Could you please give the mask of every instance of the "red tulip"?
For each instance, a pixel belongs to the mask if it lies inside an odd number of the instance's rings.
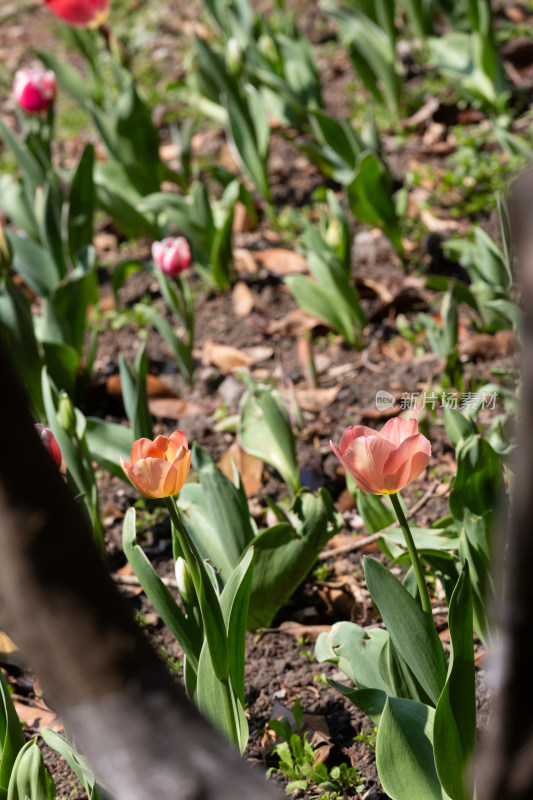
[[[330,442],[332,450],[360,487],[371,494],[395,494],[414,480],[428,465],[431,454],[431,445],[427,438],[419,433],[416,419],[395,418],[388,421],[380,432],[361,425],[349,428],[344,432],[338,449]]]
[[[36,423],[34,427],[43,445],[45,446],[49,453],[56,463],[58,467],[61,465],[62,459],[60,449],[54,436],[51,430],[40,423]]]
[[[177,430],[170,437],[158,436],[153,442],[147,438],[142,438],[134,442],[131,452],[130,462],[125,462],[121,456],[120,463],[129,480],[143,496],[150,498],[163,498],[177,494],[182,488],[190,468],[191,458],[191,452],[188,448],[187,436],[181,431]]]
[[[66,22],[71,26],[76,27],[96,28],[102,25],[106,20],[109,14],[110,8],[110,0],[45,0],[51,12]]]
[[[46,111],[54,100],[56,95],[57,89],[56,77],[52,70],[46,70],[41,64],[31,68],[26,68],[16,71],[12,89],[15,100],[24,111],[30,113],[41,113]]]
[[[157,241],[152,244],[152,254],[155,265],[166,274],[173,277],[177,276],[189,266],[191,262],[191,252],[187,240],[181,236],[176,238],[168,237],[161,241]]]

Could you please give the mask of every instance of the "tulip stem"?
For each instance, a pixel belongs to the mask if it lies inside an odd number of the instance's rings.
[[[401,505],[399,493],[390,494],[390,499],[403,532],[409,555],[417,581],[423,610],[432,617],[432,612],[430,599],[419,556],[406,518]]]

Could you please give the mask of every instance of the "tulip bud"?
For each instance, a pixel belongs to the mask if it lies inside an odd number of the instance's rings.
[[[192,605],[196,596],[194,586],[189,568],[182,557],[178,557],[175,563],[175,573],[178,589],[184,601],[190,605]]]
[[[61,465],[62,458],[60,450],[56,440],[51,430],[40,423],[34,425],[35,430],[41,441],[48,451],[50,455],[54,460],[58,467]]]
[[[172,277],[176,277],[191,264],[191,253],[189,245],[186,239],[182,236],[174,238],[168,237],[159,242],[152,243],[152,255],[155,265],[166,274]]]
[[[46,0],[46,4],[52,13],[74,27],[91,28],[96,28],[102,25],[106,20],[110,11],[110,0]]]
[[[325,237],[326,242],[330,247],[335,248],[339,247],[342,242],[343,229],[341,224],[338,219],[333,219],[328,226]]]
[[[74,436],[76,433],[77,421],[74,406],[70,398],[64,390],[59,397],[58,419],[60,424],[70,436]]]
[[[2,223],[0,223],[0,274],[8,270],[11,266],[13,258],[13,252],[9,241],[4,233]]]
[[[226,48],[226,66],[229,73],[233,76],[239,75],[241,71],[243,63],[243,51],[238,41],[234,36],[228,40]]]
[[[278,53],[275,42],[271,36],[267,34],[260,35],[258,42],[258,50],[268,61],[272,62],[276,62],[278,59]]]
[[[20,107],[26,112],[35,114],[45,112],[54,101],[57,91],[56,77],[53,71],[45,69],[41,64],[34,67],[18,70],[15,74],[12,90],[13,96]]]

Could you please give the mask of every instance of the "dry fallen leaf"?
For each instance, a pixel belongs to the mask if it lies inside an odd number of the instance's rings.
[[[253,309],[255,301],[253,293],[245,282],[239,281],[234,286],[232,294],[232,301],[233,309],[236,315],[241,318],[249,316]]]
[[[167,384],[155,375],[148,374],[146,380],[147,394],[149,398],[177,398],[176,394]],[[121,379],[119,374],[115,374],[108,377],[106,384],[106,390],[109,395],[118,397],[122,396]]]
[[[280,319],[271,321],[264,332],[270,335],[277,334],[295,338],[313,329],[322,323],[319,320],[311,316],[301,309],[297,308],[292,310]]]
[[[253,256],[249,250],[242,248],[234,248],[233,253],[233,257],[235,268],[238,274],[255,274],[258,272],[258,268]]]
[[[205,343],[201,352],[202,364],[205,366],[213,365],[219,368],[223,374],[229,374],[239,368],[249,368],[253,365],[267,360],[272,357],[274,351],[272,348],[261,346],[239,349],[228,345],[218,344],[210,340]]]
[[[493,334],[481,333],[473,335],[460,343],[459,348],[460,355],[470,358],[491,359],[500,356],[510,355],[518,350],[518,343],[516,335],[513,331],[507,330],[501,330]]]
[[[182,417],[193,416],[200,414],[212,414],[220,403],[214,400],[203,400],[198,402],[186,401],[176,397],[160,397],[158,398],[149,398],[148,403],[149,409],[152,414],[157,417],[178,420]]]
[[[27,724],[28,727],[35,731],[39,731],[43,728],[47,727],[58,732],[63,730],[63,725],[61,720],[57,714],[46,706],[46,705],[41,699],[31,702],[23,702],[14,697],[13,702],[18,716],[21,721]]]
[[[328,388],[317,388],[295,389],[295,394],[298,405],[302,410],[317,413],[319,413],[332,403],[333,403],[341,387],[339,386]]]
[[[116,574],[122,576],[132,576],[135,574],[131,565],[128,561],[124,566],[117,570],[116,569]],[[143,588],[140,586],[128,585],[128,592],[132,594],[133,596],[137,596],[143,593]]]
[[[307,262],[303,255],[294,251],[284,248],[269,248],[264,250],[254,251],[253,255],[256,261],[270,272],[283,276],[295,273],[308,273],[308,267]]]
[[[241,477],[246,497],[249,498],[256,494],[262,486],[263,482],[262,478],[263,474],[263,462],[256,457],[243,451],[236,439],[219,461],[217,465],[225,476],[233,481],[233,465],[234,463]]]
[[[5,664],[11,664],[20,667],[25,667],[25,662],[17,646],[4,631],[0,631],[0,661]]]
[[[240,202],[237,202],[235,208],[233,220],[233,233],[251,232],[256,226],[256,222],[244,204]]]

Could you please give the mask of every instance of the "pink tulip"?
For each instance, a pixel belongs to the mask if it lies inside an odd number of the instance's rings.
[[[61,465],[62,459],[60,449],[54,436],[51,430],[40,423],[34,425],[36,432],[42,443],[48,451],[50,455],[56,463],[58,467]]]
[[[330,442],[332,450],[360,487],[371,494],[395,494],[418,477],[427,466],[431,455],[431,445],[427,438],[419,433],[417,419],[406,420],[398,417],[388,421],[380,432],[361,425],[347,428],[343,435],[338,449]]]
[[[12,91],[17,104],[26,112],[31,113],[41,113],[46,111],[54,100],[57,90],[56,78],[53,70],[46,70],[41,64],[31,68],[19,69],[15,74]]]
[[[152,255],[155,265],[166,274],[173,277],[177,276],[191,264],[191,252],[187,240],[181,236],[176,238],[168,237],[161,241],[157,241],[152,244]]]
[[[101,26],[106,20],[109,14],[110,8],[110,0],[45,0],[51,12],[66,22],[71,26],[78,27],[95,28]]]

